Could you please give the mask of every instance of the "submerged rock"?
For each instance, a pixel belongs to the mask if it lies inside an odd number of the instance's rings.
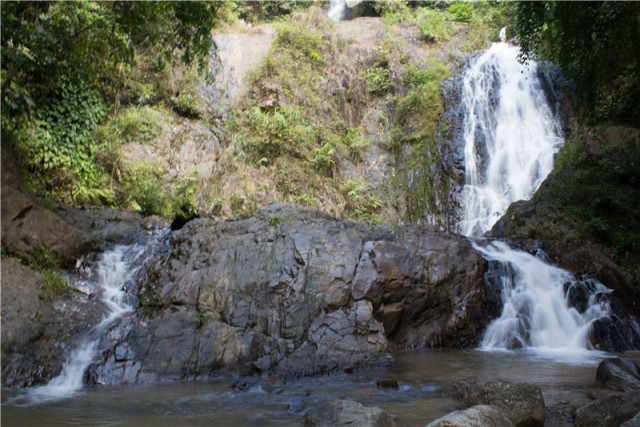
[[[506,416],[503,413],[498,407],[490,405],[478,405],[467,409],[453,412],[429,423],[426,427],[513,427],[514,423]]]
[[[520,384],[477,378],[468,378],[454,382],[449,389],[450,394],[461,401],[463,406],[468,407],[476,405],[493,405],[499,408],[515,426],[543,426],[545,421],[546,413],[544,401],[540,387],[529,384]]]
[[[392,427],[396,425],[395,421],[388,413],[377,407],[366,407],[357,402],[346,400],[334,400],[314,409],[304,417],[304,426],[324,426],[328,427],[339,426],[366,427]]]

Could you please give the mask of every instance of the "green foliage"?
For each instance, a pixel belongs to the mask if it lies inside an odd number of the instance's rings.
[[[245,197],[237,195],[232,195],[230,199],[230,205],[232,212],[234,216],[245,216],[252,215],[258,208],[257,204],[257,200],[253,196]]]
[[[347,150],[347,153],[350,159],[355,161],[362,160],[362,150],[369,145],[369,141],[364,137],[362,126],[357,127],[349,128],[344,138],[343,143]]]
[[[516,7],[517,24],[516,31],[521,44],[522,58],[526,60],[536,54],[559,65],[565,73],[576,81],[582,115],[592,123],[613,122],[635,124],[640,123],[640,32],[640,2],[555,2],[541,1],[537,2],[517,2]]]
[[[266,158],[272,160],[285,154],[299,158],[305,158],[309,157],[318,140],[318,134],[315,128],[310,124],[301,107],[287,106],[278,107],[269,111],[256,106],[246,111],[242,119],[246,148],[249,153],[253,153],[256,159]]]
[[[420,30],[423,39],[428,42],[444,42],[452,35],[453,31],[447,21],[449,19],[449,15],[445,13],[431,9],[423,8],[417,12],[416,17]]]
[[[567,142],[559,153],[554,171],[549,179],[550,184],[534,198],[534,202],[543,206],[552,203],[553,211],[549,213],[541,209],[541,214],[556,216],[551,218],[543,216],[541,222],[556,224],[556,228],[546,229],[544,237],[558,239],[569,233],[564,230],[569,229],[576,233],[578,238],[597,243],[606,248],[620,264],[636,268],[640,263],[640,220],[637,214],[640,210],[640,155],[637,132],[613,131],[602,129],[587,134],[583,134]]]
[[[366,72],[365,76],[367,84],[368,91],[375,95],[383,95],[387,93],[392,87],[392,83],[390,77],[390,73],[387,67],[381,66],[374,66],[369,68]]]
[[[463,22],[468,22],[471,20],[473,13],[473,7],[472,3],[468,2],[456,2],[447,8],[447,12],[451,15],[453,20]]]
[[[157,73],[172,59],[179,57],[182,63],[198,62],[202,70],[207,62],[211,38],[210,33],[218,4],[209,2],[78,2],[4,2],[2,6],[2,127],[13,134],[19,154],[32,176],[30,185],[37,191],[69,204],[115,204],[112,173],[119,168],[119,143],[115,142],[119,131],[124,135],[132,128],[138,128],[143,138],[147,138],[153,131],[138,123],[111,123],[96,133],[97,139],[91,134],[104,117],[108,106],[106,100],[118,106],[122,100],[126,100],[131,87],[132,66],[143,50]],[[192,116],[199,114],[190,95],[177,96],[173,103],[177,111]],[[141,103],[158,96],[159,89],[141,83],[139,93],[133,93]],[[108,128],[116,129],[115,135],[107,135]],[[136,118],[125,115],[123,121]]]
[[[126,205],[131,208],[139,210],[145,215],[157,214],[164,217],[170,217],[172,213],[171,198],[163,184],[162,173],[161,169],[155,165],[147,163],[143,163],[135,166],[131,165],[127,170],[123,177],[124,194],[127,196]]]
[[[192,68],[183,73],[177,84],[179,91],[177,95],[170,98],[170,102],[172,107],[175,112],[185,117],[196,118],[200,117],[203,109],[199,101],[197,91],[197,87],[200,83],[197,73]]]
[[[177,113],[185,117],[195,118],[199,118],[201,114],[201,109],[196,95],[192,93],[186,92],[181,92],[179,95],[171,98],[171,102],[173,110]]]
[[[162,122],[164,118],[163,114],[158,110],[148,106],[138,107],[133,106],[120,111],[117,115],[111,116],[106,122],[96,129],[95,136],[102,141],[112,138],[124,143],[136,141],[142,143],[150,141],[159,136],[162,132]]]
[[[256,1],[229,1],[225,2],[226,13],[228,21],[233,21],[233,18],[238,18],[249,22],[282,20],[294,12],[309,7],[309,5],[320,0],[301,1],[281,0],[258,0]]]
[[[324,59],[321,50],[326,43],[323,40],[320,33],[311,30],[295,24],[283,24],[277,31],[277,38],[275,42],[275,49],[287,50],[292,57],[300,62],[307,61],[311,61],[312,65],[320,66],[324,64]]]
[[[93,203],[99,202],[108,203],[114,195],[105,186],[108,176],[103,169],[96,165],[96,156],[99,150],[98,144],[92,137],[92,131],[105,115],[105,105],[99,93],[94,89],[84,84],[63,80],[56,87],[47,103],[34,110],[29,120],[19,120],[14,122],[17,149],[26,167],[34,176],[33,184],[38,191],[72,204]]]
[[[377,213],[382,204],[380,199],[370,194],[364,183],[358,180],[350,179],[343,182],[342,187],[342,193],[346,203],[346,211],[349,216],[359,220],[372,223],[376,223],[380,222]]]
[[[268,219],[268,221],[269,225],[274,226],[280,225],[282,221],[282,220],[280,217],[276,216],[270,216]]]
[[[374,8],[378,14],[382,17],[385,22],[390,25],[402,22],[405,22],[411,19],[412,13],[406,0],[379,0],[374,3]]]
[[[331,175],[335,164],[336,148],[336,142],[334,138],[326,138],[321,144],[314,149],[314,155],[313,162],[317,170],[329,176]]]
[[[413,142],[418,142],[430,137],[435,133],[437,125],[444,107],[440,89],[440,84],[442,80],[450,75],[450,70],[445,64],[437,60],[435,56],[428,57],[426,68],[420,69],[411,66],[407,67],[407,81],[409,90],[405,96],[400,98],[397,103],[395,125],[393,131],[393,140],[398,143]]]
[[[69,285],[63,275],[56,271],[48,269],[42,272],[43,281],[39,290],[39,298],[46,300],[55,300],[69,290]]]

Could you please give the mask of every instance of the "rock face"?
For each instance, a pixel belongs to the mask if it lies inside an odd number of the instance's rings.
[[[575,414],[574,425],[577,427],[612,427],[619,426],[624,422],[629,420],[636,415],[640,406],[640,393],[635,392],[622,395],[611,395],[603,397],[589,404],[577,409]]]
[[[638,412],[633,418],[621,424],[621,427],[640,427],[640,412]]]
[[[514,427],[513,422],[502,413],[496,406],[488,405],[478,405],[467,409],[453,412],[435,420],[428,424],[427,427]]]
[[[158,378],[185,378],[205,376],[218,369],[232,369],[244,373],[267,372],[285,376],[304,375],[388,364],[390,348],[474,345],[486,322],[483,312],[484,296],[482,282],[484,262],[465,239],[436,233],[420,227],[411,227],[395,230],[385,227],[373,227],[331,219],[320,212],[277,203],[247,219],[217,223],[206,219],[194,220],[173,235],[163,254],[150,262],[137,292],[143,316],[125,318],[101,344],[104,357],[90,370],[94,382],[111,384],[151,381]]]
[[[596,372],[596,385],[602,387],[607,387],[616,390],[628,392],[633,391],[640,391],[640,363],[634,360],[621,358],[609,358],[602,361],[599,365]]]
[[[308,427],[314,426],[323,427],[342,426],[365,427],[394,427],[396,424],[388,413],[377,407],[366,407],[357,402],[346,400],[335,400],[313,410],[305,416],[304,425]]]
[[[10,386],[30,386],[45,382],[60,371],[67,349],[73,346],[73,339],[97,323],[101,316],[100,308],[86,295],[78,294],[57,303],[43,300],[39,297],[40,288],[44,280],[41,274],[9,258],[2,258],[2,384]]]
[[[91,246],[84,235],[68,225],[52,212],[41,207],[24,193],[9,186],[2,186],[2,207],[1,212],[2,234],[2,245],[12,253],[33,261],[43,251],[52,253],[65,266],[72,266],[77,256],[88,251]]]
[[[492,380],[488,380],[477,378],[468,378],[453,383],[449,390],[450,394],[461,401],[464,407],[479,405],[494,405],[502,411],[515,426],[543,426],[545,421],[546,413],[544,401],[540,387],[528,384],[515,384]]]

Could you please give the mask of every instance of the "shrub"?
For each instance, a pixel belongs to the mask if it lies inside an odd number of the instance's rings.
[[[369,68],[366,72],[365,76],[367,84],[368,91],[375,95],[384,95],[391,89],[392,85],[388,68],[381,66],[374,66]]]
[[[157,214],[161,216],[167,217],[171,216],[172,211],[171,198],[163,184],[161,169],[156,165],[148,163],[144,163],[137,165],[131,165],[123,176],[123,180],[125,203],[128,207],[139,210],[145,215]]]
[[[39,298],[47,300],[53,300],[61,296],[69,289],[69,285],[63,275],[58,272],[48,269],[42,272],[43,281],[42,282],[39,291]]]
[[[92,131],[105,115],[106,107],[99,92],[86,84],[64,80],[55,87],[50,102],[34,110],[30,118],[15,124],[16,139],[20,156],[27,168],[38,177],[34,183],[36,189],[60,199],[69,204],[77,204],[110,200],[113,196],[105,186],[108,176],[95,162],[98,146],[92,135]]]

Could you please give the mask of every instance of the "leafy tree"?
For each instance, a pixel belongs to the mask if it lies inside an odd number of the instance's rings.
[[[516,31],[520,40],[523,59],[528,59],[534,54],[557,63],[566,74],[575,79],[582,111],[592,122],[610,121],[637,125],[640,121],[640,2],[568,2],[540,1],[536,2],[516,2]]]
[[[195,2],[94,2],[86,1],[26,2],[6,1],[1,4],[2,42],[2,93],[3,115],[26,114],[35,103],[47,98],[62,76],[98,87],[104,95],[109,95],[118,84],[123,65],[132,63],[135,52],[153,45],[165,46],[162,52],[165,59],[170,58],[175,51],[179,51],[181,60],[187,64],[197,60],[202,67],[206,62],[210,45],[210,33],[219,3]]]
[[[101,148],[91,132],[103,119],[111,102],[115,102],[138,53],[143,52],[157,63],[159,71],[167,62],[175,60],[190,64],[196,61],[203,70],[207,62],[211,40],[211,31],[220,2],[193,2],[65,1],[31,2],[3,1],[1,5],[1,72],[2,132],[12,134],[16,149],[24,166],[32,173],[31,184],[37,189],[68,203],[102,202],[113,203],[113,193],[108,174],[97,160]]]

